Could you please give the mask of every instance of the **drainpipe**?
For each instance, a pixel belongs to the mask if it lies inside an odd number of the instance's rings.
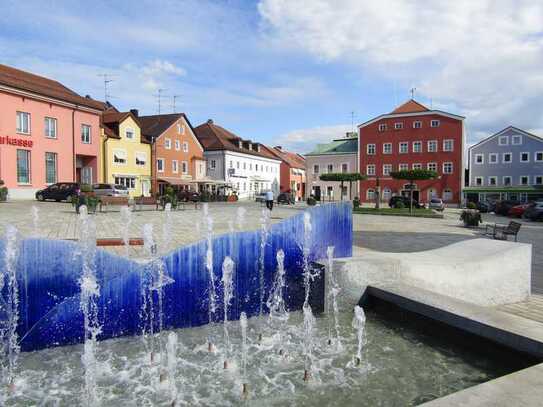
[[[76,163],[75,142],[75,114],[77,106],[73,109],[72,114],[72,152],[73,166],[72,170],[73,174],[73,178],[72,181],[76,183]]]

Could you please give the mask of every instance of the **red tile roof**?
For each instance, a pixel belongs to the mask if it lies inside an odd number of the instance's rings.
[[[412,99],[410,99],[410,100],[399,106],[391,112],[391,114],[408,113],[422,112],[429,111],[429,109],[428,108]]]
[[[240,137],[218,125],[214,124],[212,120],[210,120],[194,128],[196,136],[204,148],[204,150],[225,150],[238,152],[278,160],[278,157],[272,151],[272,150],[263,144],[247,140]],[[240,141],[242,142],[242,146],[250,141],[254,147],[254,145],[260,145],[260,151],[257,151],[239,146]]]
[[[95,109],[102,110],[107,109],[106,104],[91,98],[83,97],[56,81],[40,76],[8,66],[0,64],[0,85],[2,85],[63,101]]]
[[[290,152],[276,146],[271,151],[284,161],[292,168],[305,169],[305,158],[300,155],[296,153]]]
[[[125,120],[126,118],[130,117],[142,128],[139,117],[135,116],[131,111],[125,112],[119,112],[113,108],[103,113],[101,117],[101,125],[106,135],[111,138],[120,139],[119,130],[119,124]],[[140,143],[150,144],[150,141],[144,136],[142,130]]]

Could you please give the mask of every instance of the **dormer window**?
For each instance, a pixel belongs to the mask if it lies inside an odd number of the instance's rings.
[[[130,140],[133,140],[134,138],[134,130],[131,128],[127,128],[125,132],[126,138]]]
[[[439,127],[440,123],[440,121],[438,120],[431,120],[430,125],[432,127]]]
[[[397,122],[395,123],[394,124],[394,128],[395,130],[399,130],[403,129],[403,122]]]
[[[383,132],[387,130],[387,125],[384,123],[381,124],[380,123],[378,128],[380,132]]]
[[[413,128],[418,129],[422,128],[422,122],[420,121],[414,121],[413,124]]]
[[[242,140],[238,140],[238,148],[242,149],[243,147],[243,142]]]

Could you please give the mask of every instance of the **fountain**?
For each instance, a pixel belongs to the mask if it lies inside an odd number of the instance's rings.
[[[236,214],[236,222],[238,231],[242,231],[244,229],[245,223],[245,218],[246,210],[243,206],[239,206],[237,209]]]
[[[234,293],[233,279],[234,269],[234,263],[230,257],[225,257],[222,268],[223,274],[222,278],[223,288],[223,298],[224,318],[223,322],[224,338],[224,369],[228,369],[228,359],[231,349],[228,328],[228,312]]]
[[[33,228],[33,236],[37,238],[40,234],[39,223],[39,209],[37,206],[33,205],[31,211],[32,220]]]
[[[260,234],[260,250],[258,267],[259,285],[260,300],[259,303],[259,316],[262,318],[264,312],[265,298],[265,260],[266,248],[268,243],[268,239],[270,224],[270,211],[267,209],[263,209],[261,212],[261,216],[260,221],[261,225]],[[263,341],[262,340],[262,332],[259,333],[259,342]]]
[[[162,233],[161,248],[161,252],[165,253],[169,248],[169,243],[171,239],[172,229],[172,225],[171,212],[172,204],[169,202],[165,204],[164,211],[164,215],[162,223]]]
[[[215,282],[215,278],[213,270],[213,218],[209,215],[208,204],[204,202],[203,206],[204,220],[207,224],[206,246],[205,267],[207,272],[208,278],[208,321],[210,324],[214,322],[217,309],[217,298]],[[208,351],[211,352],[214,350],[213,340],[212,340],[211,333],[208,337]]]
[[[125,256],[129,257],[130,237],[130,229],[132,221],[132,214],[131,210],[129,206],[122,206],[120,210],[121,218],[121,230],[122,238],[125,250]]]
[[[167,366],[169,383],[169,387],[172,401],[170,406],[175,406],[177,402],[178,392],[175,379],[177,374],[177,354],[178,340],[176,332],[170,332],[168,335],[167,348],[166,346],[167,358]]]
[[[357,350],[355,358],[355,365],[360,365],[362,358],[362,353],[364,337],[364,332],[366,321],[365,313],[361,307],[357,305],[354,309],[354,314],[352,322],[352,327],[356,330],[357,340]]]
[[[266,304],[269,310],[269,317],[268,317],[270,328],[276,331],[278,336],[278,342],[280,345],[279,352],[280,356],[284,354],[284,344],[286,328],[286,324],[288,320],[288,312],[287,312],[284,298],[285,278],[284,258],[285,256],[283,250],[279,250],[276,255],[277,265],[277,269],[272,287],[270,291],[270,295]]]
[[[326,271],[328,283],[327,282],[328,291],[326,297],[326,311],[328,322],[328,344],[332,345],[332,325],[335,331],[335,336],[336,350],[341,350],[341,341],[338,317],[339,312],[337,300],[337,295],[339,294],[340,290],[336,280],[333,268],[334,248],[332,245],[327,248],[327,269]]]
[[[241,347],[242,353],[241,364],[242,386],[242,396],[244,399],[248,398],[249,394],[247,379],[247,327],[248,323],[247,322],[247,316],[245,312],[240,313],[240,322],[242,341]]]

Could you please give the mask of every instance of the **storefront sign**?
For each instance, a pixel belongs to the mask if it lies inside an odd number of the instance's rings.
[[[0,136],[0,144],[7,144],[16,146],[32,148],[33,144],[33,141],[24,139],[10,137],[8,136]]]

